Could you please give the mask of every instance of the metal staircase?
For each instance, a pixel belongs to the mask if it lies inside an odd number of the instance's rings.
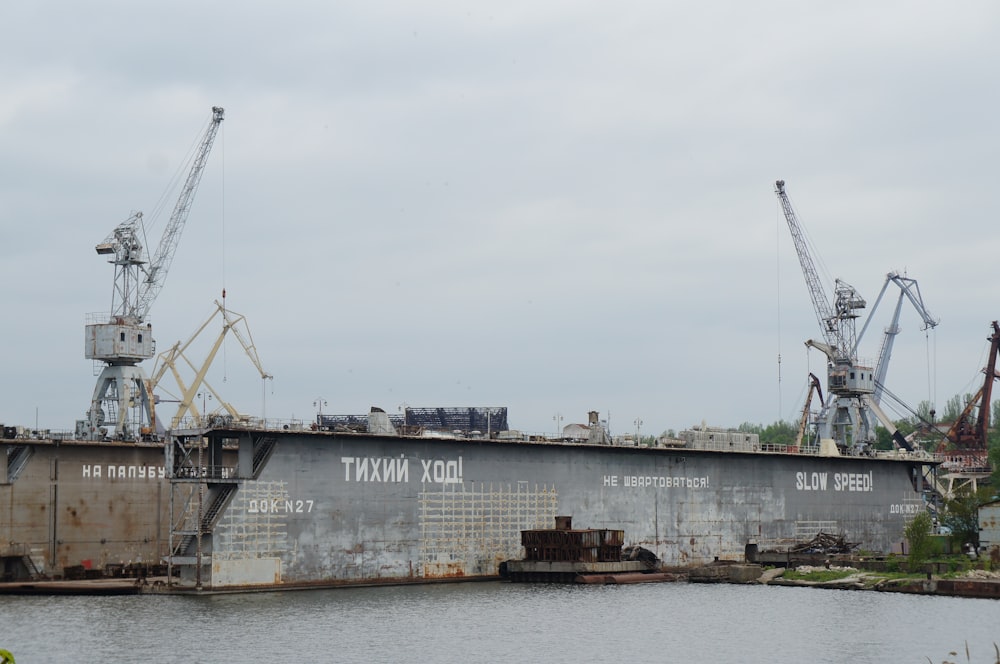
[[[6,460],[7,466],[6,473],[7,479],[7,483],[13,483],[22,471],[33,453],[33,447],[26,445],[14,445],[8,447]]]
[[[277,438],[271,435],[267,435],[254,442],[253,465],[253,478],[257,479],[262,469],[277,443]]]
[[[210,429],[172,432],[168,446],[167,455],[171,487],[171,527],[167,561],[171,577],[173,565],[194,568],[195,586],[200,588],[202,569],[211,558],[215,529],[243,482],[258,479],[277,445],[277,437],[265,432],[238,432]]]
[[[23,564],[28,571],[30,580],[37,580],[42,578],[42,574],[35,564],[30,554],[26,552],[21,559]]]

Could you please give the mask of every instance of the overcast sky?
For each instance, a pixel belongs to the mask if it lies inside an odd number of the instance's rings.
[[[43,1],[5,3],[0,11],[0,278],[2,285],[0,423],[68,430],[88,409],[96,372],[83,353],[85,315],[110,310],[113,269],[93,248],[135,209],[146,213],[152,253],[174,200],[156,221],[151,213],[218,104],[226,115],[169,274],[150,316],[159,351],[191,336],[227,288],[227,307],[245,316],[270,381],[261,381],[233,338],[214,363],[210,382],[242,412],[274,418],[314,418],[319,399],[327,413],[364,413],[371,407],[508,406],[511,428],[549,432],[598,410],[616,432],[678,430],[704,422],[717,427],[798,419],[810,370],[824,378],[824,357],[803,345],[820,331],[773,184],[782,178],[813,247],[828,293],[839,276],[873,303],[889,270],[917,279],[927,307],[941,324],[927,335],[913,307],[905,303],[886,385],[912,406],[977,391],[997,305],[1000,6],[994,2],[504,2],[423,2],[153,3]],[[874,361],[899,290],[891,287],[862,343],[861,355]]]

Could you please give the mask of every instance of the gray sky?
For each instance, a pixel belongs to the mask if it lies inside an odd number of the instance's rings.
[[[214,364],[211,382],[243,412],[277,418],[313,418],[320,397],[326,412],[363,413],[371,406],[508,406],[512,428],[550,432],[597,409],[615,432],[678,430],[702,422],[722,426],[798,419],[810,370],[823,377],[824,358],[802,344],[820,332],[773,185],[784,178],[830,292],[835,276],[847,280],[873,303],[890,269],[916,278],[939,327],[927,336],[907,303],[886,384],[911,405],[977,390],[991,321],[999,317],[994,294],[998,207],[1000,6],[993,2],[509,2],[491,5],[463,2],[138,3],[43,1],[6,3],[0,11],[0,276],[3,286],[1,423],[55,428],[69,430],[88,408],[96,374],[82,353],[85,314],[110,310],[113,270],[93,247],[134,210],[151,212],[217,104],[227,113],[168,277],[151,316],[159,351],[188,336],[211,314],[224,286],[229,308],[246,316],[261,359],[275,379],[263,385],[233,339]],[[888,293],[860,352],[874,361],[898,291]],[[153,251],[173,200],[149,234]]]

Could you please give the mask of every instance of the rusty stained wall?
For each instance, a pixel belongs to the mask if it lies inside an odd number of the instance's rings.
[[[718,557],[740,557],[749,540],[773,541],[815,536],[814,529],[833,530],[871,550],[888,550],[901,536],[906,521],[922,504],[910,481],[911,466],[899,462],[778,455],[733,454],[693,451],[371,437],[283,434],[258,481],[244,483],[216,529],[213,540],[215,558],[233,560],[279,559],[281,583],[351,583],[496,575],[499,561],[520,557],[520,530],[551,527],[556,514],[572,515],[576,527],[623,529],[626,543],[648,547],[668,564],[700,564]]]
[[[84,564],[97,569],[109,563],[158,562],[166,544],[169,488],[166,480],[159,477],[164,462],[162,448],[65,443],[60,445],[34,444],[34,452],[13,484],[0,485],[0,543],[4,546],[27,547],[37,567],[46,574],[59,574],[64,567]]]

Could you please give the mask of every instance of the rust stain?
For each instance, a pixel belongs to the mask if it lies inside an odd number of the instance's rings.
[[[463,563],[454,562],[448,563],[429,565],[425,566],[424,571],[425,571],[424,578],[435,579],[464,578],[466,575]]]
[[[76,509],[70,506],[66,506],[66,510],[68,514],[69,525],[77,528],[81,527],[81,520],[79,515]]]

